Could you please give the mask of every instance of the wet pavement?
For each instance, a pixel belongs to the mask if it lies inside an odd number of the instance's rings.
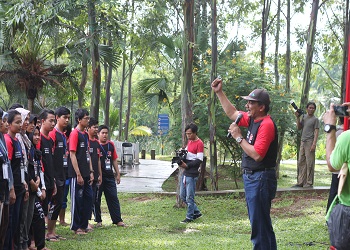
[[[171,166],[171,162],[165,161],[155,160],[139,159],[140,164],[132,166],[126,165],[123,167],[119,166],[121,174],[121,183],[117,186],[118,192],[139,193],[159,192],[163,192],[161,187],[163,183],[176,169],[176,167],[172,168]]]

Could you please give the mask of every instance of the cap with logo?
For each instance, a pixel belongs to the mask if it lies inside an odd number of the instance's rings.
[[[242,96],[243,99],[247,100],[260,102],[264,104],[268,105],[270,104],[270,100],[269,95],[265,89],[255,89],[247,96]]]

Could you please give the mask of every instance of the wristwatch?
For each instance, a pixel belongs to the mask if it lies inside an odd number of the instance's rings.
[[[330,133],[333,129],[336,130],[336,126],[334,125],[329,124],[325,124],[324,129],[324,130],[326,133]]]
[[[237,139],[236,137],[236,142],[239,144],[243,141],[243,137],[238,137]]]

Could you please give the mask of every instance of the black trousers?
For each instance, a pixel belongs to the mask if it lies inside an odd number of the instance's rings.
[[[36,197],[32,222],[31,225],[31,231],[34,238],[35,244],[38,250],[44,249],[45,245],[45,217],[44,210],[40,201],[38,197]],[[29,243],[30,245],[30,240]]]
[[[330,185],[329,197],[328,199],[326,212],[327,214],[328,210],[334,199],[337,194],[338,190],[339,181],[338,174],[332,174],[331,187]]]

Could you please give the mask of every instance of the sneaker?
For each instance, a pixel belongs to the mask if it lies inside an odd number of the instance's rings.
[[[181,223],[186,223],[184,224],[189,223],[194,221],[191,219],[186,218],[186,219],[180,222]]]
[[[193,218],[194,220],[199,218],[203,216],[202,215],[201,213],[197,214],[194,214]]]

